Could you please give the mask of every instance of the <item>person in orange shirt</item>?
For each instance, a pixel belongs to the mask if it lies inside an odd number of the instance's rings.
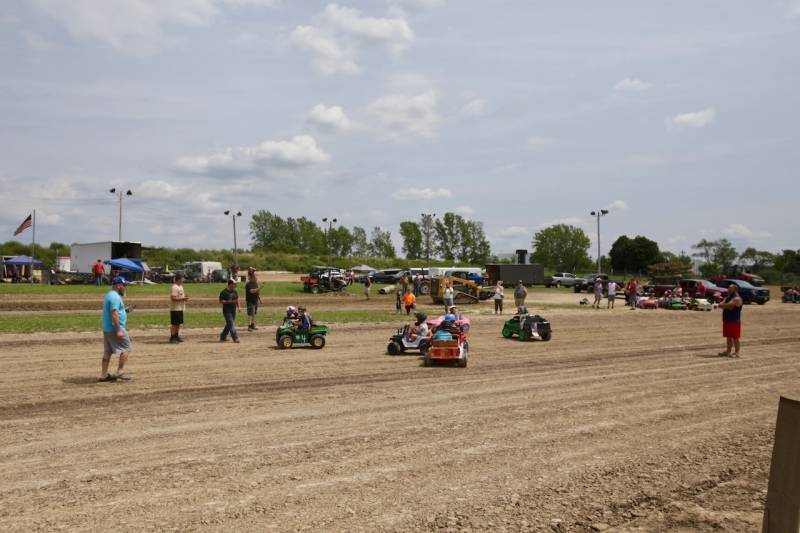
[[[411,309],[415,308],[415,304],[416,298],[412,291],[407,291],[402,297],[403,302],[405,306],[405,308],[407,315],[410,315]]]

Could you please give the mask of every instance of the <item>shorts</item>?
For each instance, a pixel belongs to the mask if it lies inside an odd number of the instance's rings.
[[[607,297],[608,299],[612,300],[616,298],[616,294],[614,293],[610,293],[612,294],[608,294]]]
[[[723,337],[728,338],[732,338],[737,339],[741,337],[741,322],[723,322]]]
[[[170,311],[170,325],[180,325],[184,323],[184,311]]]
[[[521,307],[525,305],[525,299],[523,296],[522,298],[518,297],[515,296],[514,299],[515,303],[515,307]]]
[[[110,355],[116,353],[128,353],[132,352],[130,339],[126,329],[121,329],[124,334],[123,338],[118,338],[116,332],[103,332],[104,340],[104,355]]]
[[[248,303],[247,306],[247,315],[250,316],[255,316],[257,313],[258,308],[258,304],[257,302],[255,303]]]

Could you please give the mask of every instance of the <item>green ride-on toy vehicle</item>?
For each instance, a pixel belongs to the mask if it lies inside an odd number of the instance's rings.
[[[502,334],[504,338],[512,338],[515,334],[522,341],[536,340],[547,341],[551,340],[552,336],[552,332],[550,322],[539,315],[531,315],[524,314],[520,315],[516,315],[504,323]]]
[[[320,349],[324,347],[326,343],[326,336],[330,331],[329,326],[312,323],[311,327],[307,332],[299,331],[294,326],[291,320],[286,320],[282,325],[278,327],[276,334],[276,340],[278,348],[282,349],[286,349],[302,344],[309,345],[314,349]]]

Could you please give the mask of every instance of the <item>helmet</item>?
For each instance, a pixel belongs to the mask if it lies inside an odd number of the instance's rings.
[[[425,321],[427,318],[427,314],[423,312],[417,312],[416,314],[415,312],[415,317],[420,321]]]
[[[456,316],[453,314],[449,313],[445,315],[443,320],[446,321],[455,322],[456,320]]]
[[[519,315],[520,314],[527,314],[528,312],[528,310],[526,306],[520,306],[517,311]]]
[[[292,313],[296,311],[296,309],[294,306],[290,305],[286,308],[287,315],[288,313]]]

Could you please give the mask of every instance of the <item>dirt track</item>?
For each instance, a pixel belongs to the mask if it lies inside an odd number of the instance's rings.
[[[298,530],[395,531],[443,529],[500,531],[541,530],[699,530],[754,531],[760,527],[778,395],[800,398],[800,306],[773,304],[745,308],[745,356],[739,361],[714,357],[720,346],[718,313],[560,309],[547,311],[555,330],[551,343],[524,343],[499,337],[501,318],[483,314],[474,318],[469,368],[424,368],[417,357],[383,355],[391,325],[336,326],[324,351],[273,349],[274,328],[244,335],[241,345],[219,344],[214,330],[189,331],[184,345],[167,345],[161,332],[133,332],[132,383],[95,384],[100,346],[97,333],[0,337],[0,530],[158,530],[241,531]]]

